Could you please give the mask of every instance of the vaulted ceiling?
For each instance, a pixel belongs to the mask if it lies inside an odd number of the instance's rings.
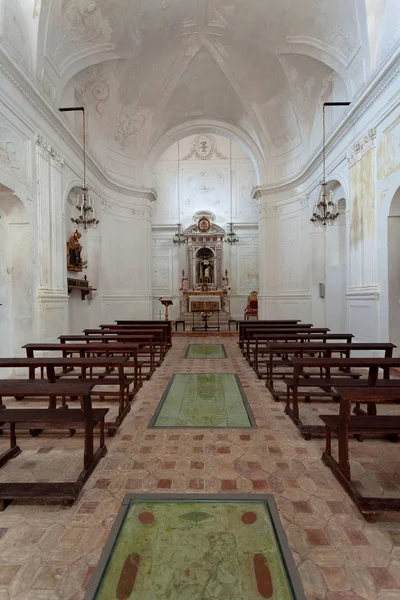
[[[300,168],[320,140],[316,133],[315,122],[322,99],[350,100],[369,76],[369,50],[363,41],[367,31],[366,12],[363,0],[174,0],[42,0],[36,73],[49,98],[57,105],[81,101],[87,106],[90,120],[90,141],[93,150],[112,175],[135,179],[151,150],[172,131],[192,124],[219,124],[250,140],[263,158],[270,181],[281,180]]]

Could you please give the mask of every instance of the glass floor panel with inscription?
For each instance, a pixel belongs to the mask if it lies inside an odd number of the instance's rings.
[[[225,348],[223,344],[190,344],[186,353],[185,358],[188,359],[223,359],[227,358],[227,354]]]
[[[150,422],[149,427],[234,427],[250,427],[255,426],[254,418],[237,375],[233,373],[224,373],[178,374],[173,375]]]
[[[279,600],[306,600],[272,495],[211,497],[207,498],[191,495],[162,497],[127,493],[86,593],[85,600],[256,600],[264,599]]]

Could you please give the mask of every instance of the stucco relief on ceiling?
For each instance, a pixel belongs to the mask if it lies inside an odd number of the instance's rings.
[[[145,158],[159,139],[173,129],[197,120],[212,120],[241,128],[258,146],[271,173],[286,173],[285,160],[304,164],[308,157],[310,135],[325,79],[333,73],[334,66],[324,59],[329,54],[346,70],[360,48],[360,26],[354,0],[321,1],[317,7],[315,0],[281,1],[249,0],[243,2],[227,0],[52,0],[46,54],[52,66],[42,83],[50,97],[54,98],[55,73],[60,76],[60,95],[67,84],[62,78],[75,70],[74,85],[83,99],[94,110],[99,139],[104,139],[106,169],[125,170],[130,158],[140,160]],[[352,67],[351,89],[359,88],[364,75]],[[281,58],[280,49],[286,49],[294,47],[293,56]],[[314,60],[319,52],[321,61]],[[345,84],[350,88],[350,78]]]

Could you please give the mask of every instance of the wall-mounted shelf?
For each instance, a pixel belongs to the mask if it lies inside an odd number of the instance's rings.
[[[81,299],[84,300],[87,294],[88,294],[93,291],[96,291],[96,288],[85,286],[68,285],[68,293],[69,295],[72,290],[77,289],[75,290],[80,290],[81,294]]]

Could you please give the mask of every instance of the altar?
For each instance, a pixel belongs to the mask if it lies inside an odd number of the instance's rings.
[[[217,310],[221,310],[221,297],[218,295],[201,295],[203,294],[195,295],[191,294],[188,296],[189,308],[189,312],[200,310],[208,311]],[[203,304],[204,308],[201,307]]]
[[[223,269],[223,255],[224,241],[226,233],[224,229],[215,223],[215,215],[208,211],[199,211],[193,215],[194,224],[185,229],[183,233],[187,240],[186,249],[186,269],[182,271],[182,281],[180,289],[180,317],[188,313],[213,311],[224,313],[230,316],[228,271]]]

